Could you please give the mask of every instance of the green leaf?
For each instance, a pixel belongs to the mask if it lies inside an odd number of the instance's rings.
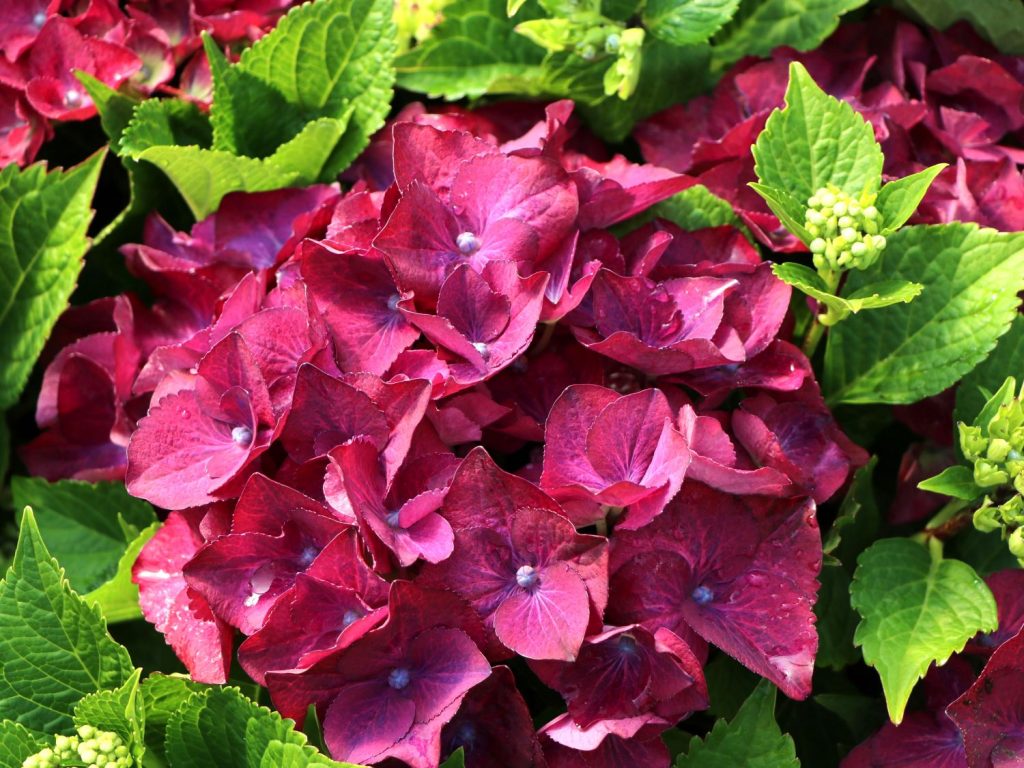
[[[11,720],[0,720],[0,768],[22,768],[24,760],[28,757],[35,754],[48,744],[49,740],[40,734],[36,734],[23,726]]]
[[[888,236],[894,232],[912,216],[937,175],[948,165],[944,163],[940,163],[914,174],[883,184],[876,201],[876,208],[881,211],[884,227],[880,233],[884,236]]]
[[[232,192],[257,192],[311,184],[319,179],[329,165],[334,163],[333,153],[338,142],[346,132],[345,120],[323,118],[309,123],[298,135],[278,148],[269,158],[258,159],[236,155],[222,150],[209,150],[194,146],[153,146],[137,154],[136,159],[150,162],[162,170],[179,190],[197,219],[202,219],[216,211],[223,197]]]
[[[821,43],[838,27],[840,16],[864,5],[868,0],[743,0],[732,22],[719,33],[714,42],[714,69],[720,72],[736,61],[748,55],[766,57],[778,46],[786,45],[801,50],[811,50]]]
[[[805,203],[789,192],[764,184],[751,182],[747,184],[763,198],[788,231],[792,233],[806,245],[810,244],[813,238],[804,226],[804,218],[806,211]]]
[[[75,75],[86,90],[90,98],[93,102],[99,115],[104,132],[110,140],[112,146],[116,147],[121,136],[131,120],[135,109],[140,103],[139,99],[128,94],[111,88],[101,81],[84,71],[76,71]]]
[[[955,419],[969,424],[973,424],[993,392],[1010,376],[1024,376],[1024,316],[1017,314],[1013,320],[1009,331],[1000,338],[994,350],[978,365],[965,376],[957,389],[956,396]]]
[[[129,124],[122,133],[118,151],[120,155],[136,158],[151,147],[180,145],[209,148],[213,139],[213,131],[209,120],[194,103],[173,99],[166,100],[150,99],[138,105]]]
[[[138,586],[132,581],[132,569],[141,550],[160,528],[160,523],[154,523],[141,531],[128,545],[118,561],[115,574],[109,581],[83,596],[87,602],[98,607],[109,624],[142,618],[139,602]]]
[[[290,745],[300,750],[307,759],[307,763],[294,763],[294,750],[289,750],[289,765],[315,764],[319,765],[348,766],[324,758],[306,743],[306,736],[293,728],[294,723],[246,698],[237,688],[211,688],[194,694],[169,718],[166,728],[166,754],[171,768],[199,768],[225,766],[260,768],[276,763],[266,763],[267,754],[285,754],[281,747],[272,747],[274,743]]]
[[[506,18],[506,0],[457,0],[444,8],[444,18],[427,40],[395,60],[398,83],[402,88],[449,100],[478,96],[488,93],[514,93],[522,91],[524,95],[535,95],[532,84],[539,82],[541,74],[540,66],[544,56],[544,50],[515,31],[516,23],[540,17],[534,3],[528,3],[519,9],[515,21]]]
[[[133,668],[126,650],[111,639],[102,616],[69,588],[57,563],[47,551],[31,510],[25,509],[14,562],[0,585],[0,667],[0,713],[30,728],[48,733],[66,730],[72,723],[71,714],[76,703],[88,694],[121,685],[132,676]]]
[[[456,751],[451,754],[445,762],[441,764],[441,768],[465,768],[465,756],[463,748],[459,747]]]
[[[156,522],[155,512],[147,502],[131,497],[121,482],[89,483],[73,480],[62,480],[51,484],[40,477],[13,477],[12,493],[16,509],[32,506],[38,527],[49,551],[61,564],[73,588],[82,593],[91,591],[113,578],[126,548],[139,534],[140,530]]]
[[[880,676],[890,718],[896,724],[900,724],[912,689],[933,662],[942,664],[977,633],[995,630],[998,623],[994,598],[980,577],[964,562],[947,559],[910,539],[895,538],[878,541],[860,555],[851,588],[851,602],[862,618],[853,641],[862,648],[865,662],[876,668]]]
[[[739,5],[739,0],[648,0],[642,18],[644,24],[652,34],[671,44],[680,46],[705,42],[733,17]]]
[[[142,681],[140,688],[140,696],[145,714],[145,738],[148,748],[163,754],[166,728],[169,720],[196,692],[206,690],[206,686],[195,682],[184,676],[153,674]]]
[[[98,152],[78,166],[67,171],[55,170],[47,174],[43,165],[39,164],[21,170],[13,163],[0,171],[0,410],[7,409],[17,401],[32,369],[57,319],[66,307],[83,264],[82,257],[89,245],[86,233],[93,214],[91,203],[106,152]]]
[[[816,667],[833,669],[838,671],[860,660],[861,654],[854,645],[853,640],[858,618],[849,605],[850,577],[845,568],[836,564],[823,567],[819,576],[820,588],[814,610],[817,620],[816,626],[819,640],[815,663]]]
[[[920,297],[909,305],[897,305],[883,312],[859,314],[834,327],[829,334],[825,358],[824,388],[830,403],[910,403],[945,390],[985,358],[1008,329],[1020,303],[1016,294],[1024,288],[1024,233],[999,233],[973,224],[957,223],[943,225],[905,228],[891,236],[880,261],[868,271],[851,273],[845,289],[854,292],[878,280],[903,280],[923,283],[925,289]]]
[[[711,732],[703,740],[695,736],[692,740],[687,754],[681,755],[675,764],[676,768],[720,768],[724,766],[735,766],[739,768],[797,768],[800,764],[796,757],[795,749],[792,739],[782,733],[774,718],[776,688],[767,681],[761,681],[733,719],[727,724],[723,719],[716,722]]]
[[[856,472],[834,522],[823,539],[823,553],[827,556],[831,556],[851,570],[857,557],[875,538],[881,522],[873,488],[873,475],[878,463],[878,456],[872,456],[868,463]],[[819,600],[818,605],[824,607],[823,601]]]
[[[886,307],[899,303],[908,303],[918,296],[924,290],[922,284],[899,280],[887,280],[862,287],[845,297],[836,296],[828,291],[828,287],[819,274],[807,266],[793,262],[773,265],[773,272],[782,281],[795,287],[825,305],[834,309],[837,321],[863,310]]]
[[[698,184],[680,192],[668,199],[656,204],[652,209],[653,216],[664,218],[674,223],[684,230],[689,231],[721,226],[731,226],[745,230],[744,226],[735,213],[730,203],[714,194],[703,185]]]
[[[649,37],[642,48],[642,68],[636,90],[629,99],[608,98],[596,105],[581,105],[580,112],[591,129],[605,141],[617,143],[626,139],[637,122],[674,104],[683,102],[703,92],[711,83],[709,77],[710,45],[677,46]],[[570,93],[553,95],[574,96]]]
[[[141,766],[145,748],[145,716],[142,699],[139,692],[141,669],[136,669],[127,681],[118,689],[101,691],[84,697],[74,708],[74,721],[76,726],[90,725],[102,730],[117,733],[129,747],[136,766]]]
[[[974,481],[974,475],[972,470],[962,465],[957,465],[946,468],[938,475],[919,482],[918,488],[928,491],[968,501],[980,498],[985,493],[984,489],[978,487]]]
[[[918,17],[928,26],[943,30],[960,20],[966,20],[984,37],[1006,53],[1019,56],[1024,55],[1024,6],[1017,0],[972,0],[968,3],[961,0],[897,0],[897,7]]]
[[[773,111],[752,150],[755,160],[755,170],[761,184],[789,194],[802,206],[813,193],[830,183],[853,196],[858,196],[865,192],[874,193],[878,190],[884,158],[871,125],[848,104],[825,94],[802,65],[794,61],[790,66],[789,79],[784,108]]]

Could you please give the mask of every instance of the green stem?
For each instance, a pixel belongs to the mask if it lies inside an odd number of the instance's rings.
[[[802,345],[802,349],[807,358],[811,359],[824,335],[826,327],[835,323],[838,319],[830,321],[833,313],[832,308],[828,307],[824,315],[815,314]],[[821,275],[830,294],[836,294],[841,278],[841,273],[829,271]]]
[[[925,527],[925,531],[933,530],[939,528],[949,521],[970,504],[967,501],[959,499],[952,499],[934,516],[928,522]]]

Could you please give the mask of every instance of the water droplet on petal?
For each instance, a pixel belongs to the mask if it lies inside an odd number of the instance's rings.
[[[45,22],[47,17],[45,12],[40,11],[33,15],[32,23],[36,28],[41,28]]]
[[[70,89],[65,92],[64,101],[67,106],[73,107],[79,105],[81,102],[82,96],[76,89]]]
[[[342,629],[346,628],[363,616],[363,614],[356,610],[348,610],[343,614],[342,621]]]

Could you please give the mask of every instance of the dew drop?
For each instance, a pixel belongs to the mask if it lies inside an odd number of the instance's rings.
[[[457,246],[460,252],[465,255],[469,255],[479,250],[480,244],[476,236],[471,232],[466,231],[459,234],[456,239]]]
[[[409,670],[403,667],[392,669],[388,676],[388,682],[389,686],[396,690],[402,690],[409,684],[411,676]]]
[[[42,27],[46,20],[46,15],[44,11],[40,11],[33,15],[32,23],[35,27],[40,28]]]
[[[706,586],[701,585],[694,589],[691,596],[698,605],[707,605],[714,597],[713,591]]]
[[[348,627],[353,623],[362,617],[362,613],[356,610],[348,610],[343,614],[342,621],[342,630]]]
[[[64,101],[67,106],[78,106],[81,102],[81,95],[76,89],[70,89],[65,92]]]
[[[523,565],[516,571],[516,581],[519,586],[524,589],[530,589],[536,586],[539,580],[539,574],[533,566],[527,565]]]
[[[236,426],[231,431],[231,437],[234,443],[240,446],[245,446],[251,443],[253,435],[252,431],[249,427],[243,426]]]
[[[473,342],[472,346],[481,356],[485,361],[489,358],[490,353],[487,344],[482,342]]]

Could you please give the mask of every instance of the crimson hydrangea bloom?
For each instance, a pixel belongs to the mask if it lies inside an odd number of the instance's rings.
[[[225,515],[215,507],[171,513],[150,541],[144,546],[132,568],[132,581],[139,586],[139,604],[144,617],[160,631],[195,681],[222,684],[226,682],[231,662],[232,629],[213,614],[206,599],[187,586],[182,570],[206,541],[201,529],[204,517],[216,519]]]
[[[545,738],[543,745],[549,768],[624,768],[641,765],[652,768],[669,768],[670,758],[667,747],[660,737],[661,730],[671,725],[652,716],[638,717],[619,720],[599,720],[587,729],[579,728],[566,713],[545,725],[541,731]]]
[[[210,503],[228,485],[239,478],[245,468],[270,445],[276,423],[266,383],[250,351],[240,335],[232,332],[200,360],[196,374],[179,388],[160,397],[158,393],[147,416],[140,421],[129,445],[126,484],[131,493],[164,508],[179,509]]]
[[[992,633],[981,633],[968,643],[965,651],[988,656],[996,649],[1019,633],[1024,626],[1024,570],[1016,569],[1008,569],[991,574],[985,580],[995,598],[998,612],[998,628]]]
[[[321,714],[326,744],[336,759],[361,763],[378,762],[390,757],[403,760],[413,768],[432,768],[439,763],[441,728],[454,717],[466,693],[489,676],[491,667],[471,637],[480,629],[471,610],[451,593],[427,590],[402,581],[392,583],[387,622],[301,672],[272,672],[266,676],[273,700],[284,715],[302,721],[308,705],[315,702]]]
[[[809,696],[817,641],[812,608],[816,600],[822,556],[814,504],[810,499],[777,499],[755,496],[733,496],[689,480],[660,516],[639,531],[621,533],[613,538],[610,619],[620,623],[640,623],[649,629],[668,628],[685,637],[691,630],[776,684],[787,695],[800,700]]]
[[[414,311],[408,302],[399,305],[405,317],[441,350],[441,358],[447,363],[449,380],[444,392],[450,394],[490,377],[515,360],[530,345],[541,311],[548,276],[540,272],[528,278],[520,278],[514,265],[508,262],[489,262],[479,274],[467,265],[461,265],[452,271],[441,287],[437,302],[437,315]]]
[[[474,687],[467,695],[454,718],[442,730],[442,754],[449,754],[462,747],[467,768],[488,768],[499,764],[507,768],[543,768],[544,760],[528,707],[516,686],[515,679],[508,666],[495,666],[488,678]]]
[[[603,633],[587,638],[575,662],[534,661],[530,666],[546,684],[561,693],[568,703],[568,714],[579,727],[586,729],[598,721],[630,718],[652,713],[669,722],[675,722],[708,705],[707,690],[700,662],[683,640],[663,627],[652,633],[637,625],[622,627],[606,627]]]
[[[963,735],[968,766],[1016,766],[1024,763],[1024,630],[996,649],[978,678],[971,687],[947,707],[946,712],[956,723]]]
[[[425,583],[446,586],[469,600],[504,647],[527,658],[572,660],[578,652],[592,618],[602,615],[607,599],[607,541],[602,537],[578,534],[557,503],[528,481],[501,471],[482,448],[473,449],[455,475],[441,511],[456,532],[453,556],[439,564],[427,567],[422,574]]]
[[[249,479],[234,509],[230,533],[207,544],[185,567],[184,572],[190,587],[204,596],[219,616],[246,634],[252,634],[260,628],[267,613],[279,597],[292,586],[297,575],[304,572],[316,577],[324,569],[333,572],[336,568],[328,545],[348,527],[331,515],[329,508],[288,487],[257,474]]]
[[[449,522],[438,513],[448,486],[459,462],[452,454],[429,454],[405,460],[389,484],[378,449],[369,438],[358,437],[331,451],[332,471],[340,471],[346,496],[377,566],[382,571],[389,571],[387,551],[393,553],[400,566],[406,567],[421,558],[429,562],[440,562],[452,554],[453,534]]]
[[[546,424],[542,488],[559,500],[594,502],[595,510],[589,519],[573,519],[578,524],[587,524],[600,516],[599,504],[630,508],[622,528],[639,528],[655,517],[679,490],[690,461],[690,453],[685,439],[675,427],[674,415],[664,394],[656,388],[621,396],[613,390],[591,385],[569,386],[551,408]]]

